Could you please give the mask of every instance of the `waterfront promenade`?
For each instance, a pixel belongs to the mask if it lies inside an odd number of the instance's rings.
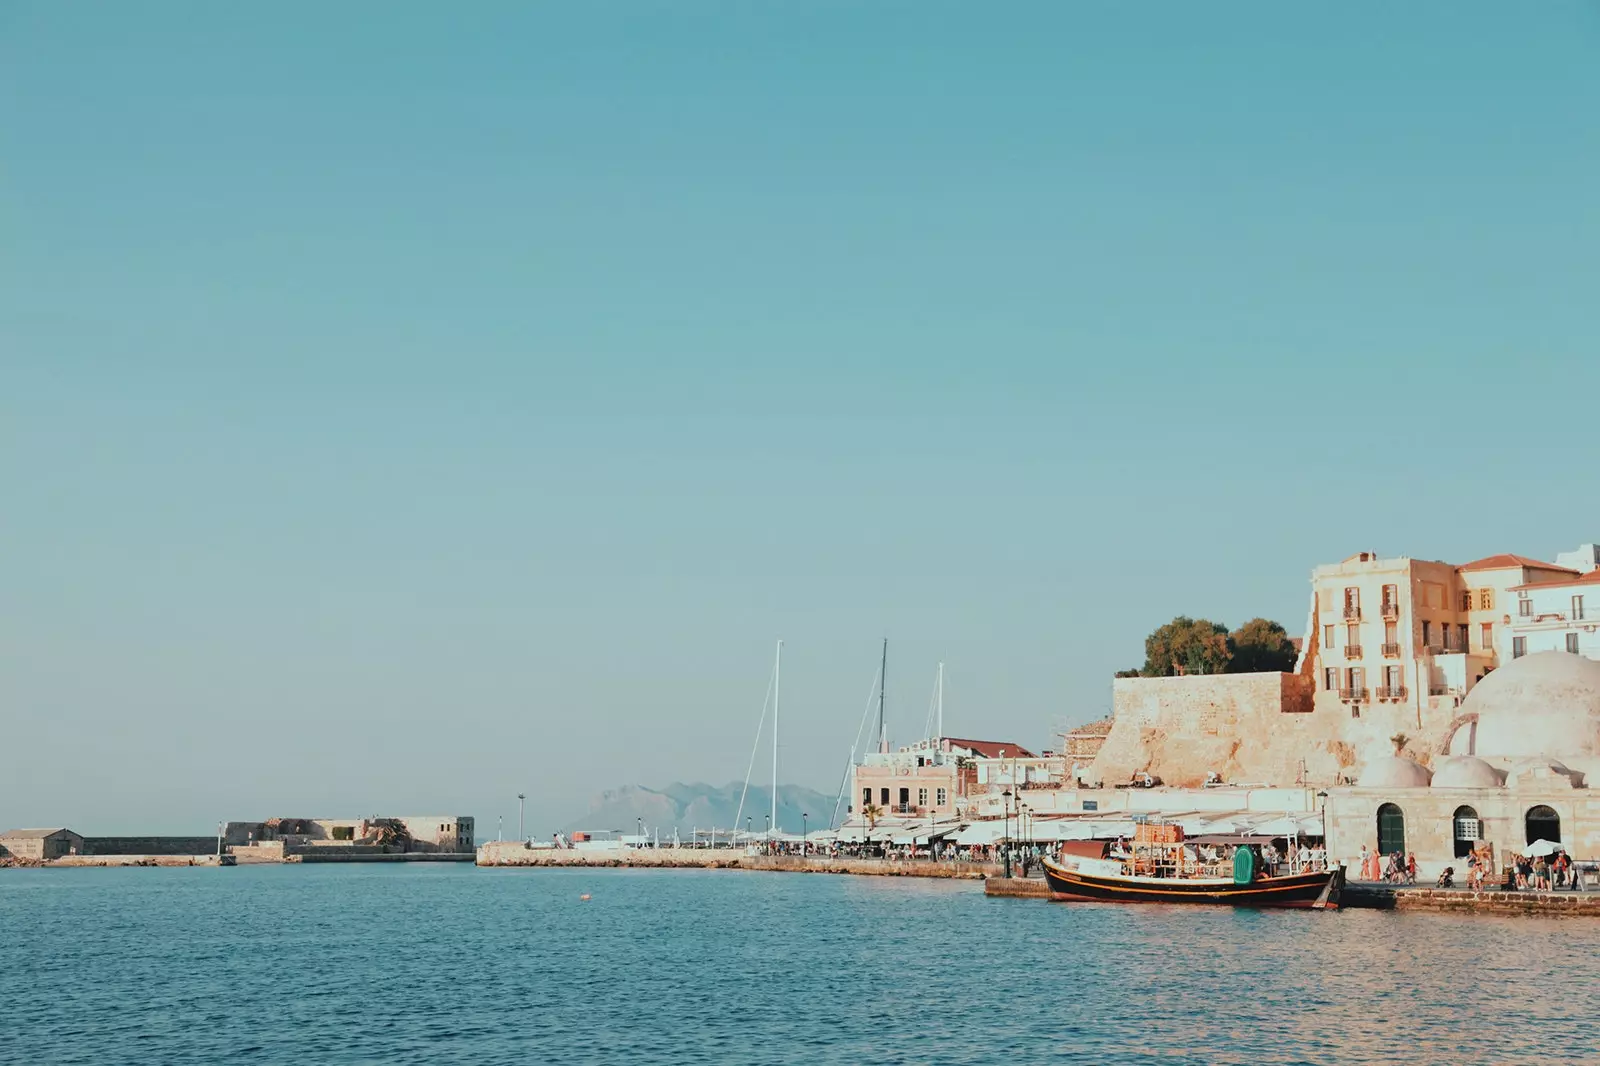
[[[574,849],[532,848],[518,841],[485,843],[477,849],[477,866],[538,868],[573,867],[740,869],[753,871],[891,876],[975,880],[1000,874],[998,864],[971,862],[936,862],[925,860],[882,860],[822,856],[762,855],[726,848],[640,848]]]

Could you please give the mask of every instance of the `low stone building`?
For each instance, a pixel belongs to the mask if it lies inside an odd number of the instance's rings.
[[[226,823],[224,831],[225,842],[230,848],[269,845],[280,846],[285,854],[293,854],[297,849],[341,846],[383,848],[405,852],[471,853],[475,848],[475,822],[471,816],[438,815],[356,818],[274,818],[261,821],[234,821]]]
[[[0,835],[0,858],[9,858],[46,861],[69,855],[83,854],[84,848],[84,837],[66,828],[11,829]]]
[[[1476,848],[1492,853],[1496,871],[1533,841],[1542,839],[1561,844],[1575,860],[1600,859],[1600,662],[1564,652],[1546,652],[1517,658],[1485,677],[1469,694],[1440,744],[1407,746],[1398,754],[1371,759],[1360,766],[1354,787],[1336,787],[1327,791],[1324,813],[1330,853],[1352,864],[1362,848],[1416,853],[1422,878],[1433,878],[1448,865],[1464,880],[1466,855]]]

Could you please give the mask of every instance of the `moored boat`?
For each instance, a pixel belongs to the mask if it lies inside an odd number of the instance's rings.
[[[1275,869],[1264,863],[1252,844],[1235,844],[1226,860],[1209,859],[1181,840],[1181,831],[1166,836],[1158,831],[1177,827],[1140,827],[1142,838],[1130,851],[1114,856],[1043,861],[1043,870],[1053,898],[1060,901],[1137,903],[1176,903],[1312,909],[1337,909],[1344,880],[1344,868],[1336,865],[1330,869]]]

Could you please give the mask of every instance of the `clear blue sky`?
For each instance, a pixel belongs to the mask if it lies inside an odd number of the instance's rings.
[[[605,785],[742,777],[776,636],[786,643],[785,779],[833,791],[886,633],[891,639],[890,719],[899,740],[920,729],[937,659],[948,661],[947,731],[1049,744],[1048,729],[1105,712],[1112,670],[1139,662],[1146,631],[1182,611],[1235,624],[1258,613],[1303,628],[1310,567],[1361,550],[1461,560],[1504,550],[1545,557],[1599,535],[1596,310],[1600,281],[1600,10],[1595,3],[1171,4],[731,3],[131,5],[0,4],[0,823],[201,831],[218,817],[451,810],[492,822],[525,788],[540,827]]]

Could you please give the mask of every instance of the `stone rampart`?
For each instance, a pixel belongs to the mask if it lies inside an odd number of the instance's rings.
[[[199,837],[177,836],[97,837],[85,837],[82,854],[90,856],[146,855],[215,855],[217,851],[217,838],[213,835]]]
[[[1113,727],[1087,775],[1109,784],[1121,783],[1142,770],[1161,778],[1168,786],[1195,787],[1203,784],[1208,773],[1218,773],[1224,780],[1286,786],[1300,781],[1303,761],[1305,783],[1331,784],[1352,771],[1364,753],[1392,751],[1387,738],[1406,724],[1375,713],[1355,719],[1345,706],[1317,702],[1310,679],[1295,673],[1257,673],[1116,679],[1113,684]]]

